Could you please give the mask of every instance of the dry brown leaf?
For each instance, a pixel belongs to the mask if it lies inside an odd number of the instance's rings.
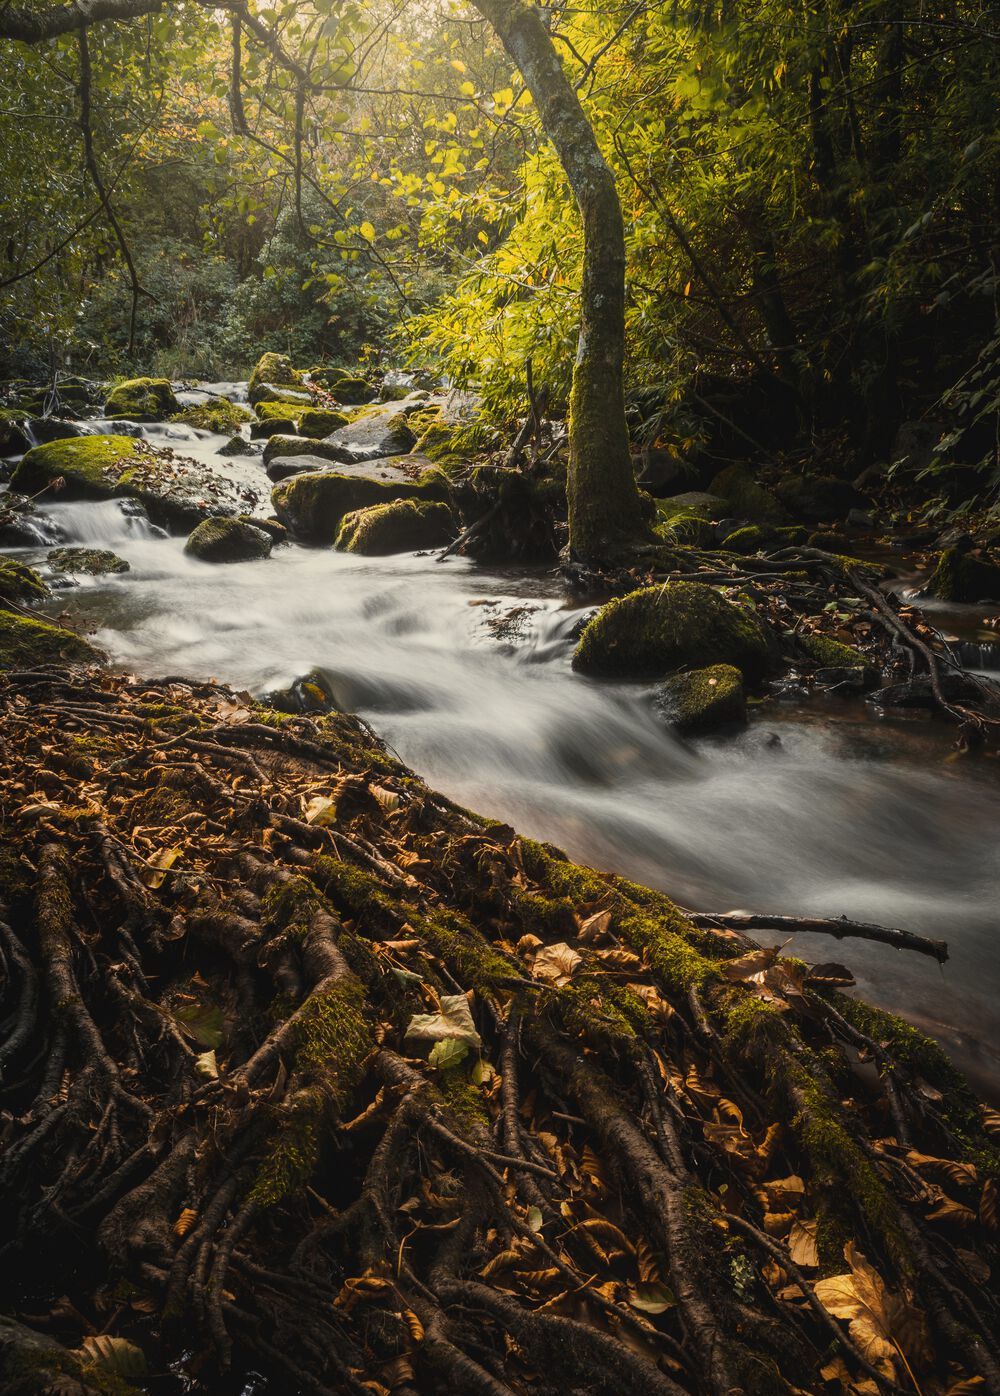
[[[176,1236],[183,1238],[191,1230],[197,1219],[197,1211],[190,1208],[183,1209],[173,1227],[173,1231]]]
[[[988,1178],[984,1183],[980,1199],[979,1210],[980,1219],[983,1225],[995,1230],[998,1226],[998,1197],[996,1183],[993,1178]]]
[[[612,915],[610,910],[599,910],[578,923],[578,938],[584,943],[593,944],[604,936],[610,928]]]
[[[147,864],[141,871],[141,879],[147,887],[154,890],[160,887],[164,882],[168,872],[180,855],[182,849],[175,847],[166,847],[160,849],[147,860]]]
[[[582,963],[582,957],[565,942],[562,942],[543,947],[536,955],[531,968],[532,977],[560,988],[568,983]]]
[[[799,1267],[815,1268],[820,1264],[817,1243],[817,1222],[813,1220],[796,1220],[792,1226],[788,1239],[789,1249],[792,1261]]]
[[[945,1197],[932,1211],[926,1214],[926,1221],[945,1221],[958,1226],[968,1226],[976,1223],[976,1212],[951,1198]]]
[[[975,1184],[979,1178],[975,1164],[936,1157],[921,1153],[911,1148],[906,1155],[906,1160],[917,1172],[933,1177],[944,1178],[958,1185],[963,1186]]]
[[[902,1295],[889,1293],[877,1272],[850,1241],[843,1250],[851,1272],[819,1280],[813,1288],[816,1296],[834,1316],[847,1322],[850,1336],[866,1360],[889,1378],[894,1378],[897,1348],[912,1361],[924,1346],[923,1317]]]

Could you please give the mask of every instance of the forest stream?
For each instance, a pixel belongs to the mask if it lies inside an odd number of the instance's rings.
[[[48,545],[59,541],[111,548],[131,565],[127,574],[83,578],[45,606],[79,624],[120,665],[146,676],[211,677],[259,695],[285,686],[314,667],[324,672],[341,707],[362,714],[407,764],[453,799],[566,849],[571,856],[663,889],[691,909],[848,916],[943,937],[951,950],[947,965],[869,942],[800,935],[788,953],[847,962],[866,996],[899,1012],[940,1039],[987,1095],[1000,1093],[997,1015],[1000,962],[995,946],[1000,866],[996,835],[1000,793],[989,759],[953,759],[953,731],[935,721],[876,718],[860,699],[810,698],[800,690],[761,706],[744,733],[683,742],[655,715],[646,685],[593,681],[570,671],[574,635],[587,613],[553,569],[488,569],[431,554],[368,558],[329,549],[279,547],[269,560],[219,568],[185,556],[183,538],[167,536],[116,503],[40,503],[38,522],[53,529],[46,546],[9,551],[43,570]],[[184,453],[258,492],[261,511],[270,497],[258,457],[220,458],[222,438],[181,425],[128,428]]]

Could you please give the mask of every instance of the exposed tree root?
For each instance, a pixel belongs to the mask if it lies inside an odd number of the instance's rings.
[[[558,852],[452,806],[399,765],[354,718],[276,715],[218,687],[35,671],[2,679],[0,911],[0,1164],[6,1213],[0,1391],[126,1391],[153,1377],[156,1389],[235,1394],[249,1371],[262,1371],[277,1392],[573,1396],[804,1391],[968,1393],[996,1388],[998,1305],[987,1281],[997,1262],[996,1123],[931,1041],[727,926],[689,919],[659,893],[571,864]]]

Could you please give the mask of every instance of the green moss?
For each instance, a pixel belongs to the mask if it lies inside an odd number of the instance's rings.
[[[120,574],[130,571],[130,564],[110,550],[81,547],[64,547],[51,550],[47,555],[47,560],[51,568],[59,574],[82,574],[94,576],[108,574]]]
[[[108,416],[135,420],[167,418],[178,412],[179,405],[168,380],[145,377],[122,381],[114,386],[107,399],[105,410]]]
[[[231,563],[268,558],[273,545],[270,534],[252,524],[229,518],[208,518],[199,523],[189,536],[185,545],[185,553],[202,561],[212,563]]]
[[[296,407],[293,411],[290,403],[275,400],[258,402],[255,409],[258,421],[263,423],[280,422],[290,431],[295,429],[295,418],[299,410],[307,410]]]
[[[455,535],[456,529],[451,511],[446,504],[434,501],[406,499],[356,510],[344,515],[335,542],[336,549],[373,556],[445,546]]]
[[[17,602],[30,602],[44,599],[50,594],[48,588],[37,573],[27,565],[6,557],[0,557],[0,599]]]
[[[202,430],[229,436],[237,434],[241,426],[254,420],[254,413],[239,404],[234,403],[227,398],[216,398],[203,403],[185,408],[173,416],[171,420]]]
[[[83,638],[70,631],[45,622],[0,611],[0,669],[32,668],[38,665],[74,663],[98,663],[102,658],[100,652]]]
[[[398,499],[440,497],[441,487],[435,481],[395,482],[344,474],[332,470],[296,475],[276,485],[272,493],[272,502],[277,518],[299,537],[316,543],[333,543],[345,514],[374,505],[391,503]]]
[[[348,425],[348,417],[342,412],[317,408],[303,408],[296,415],[297,430],[300,435],[315,439],[324,438],[336,430]]]
[[[752,683],[763,676],[767,654],[766,634],[753,612],[727,601],[710,587],[696,582],[672,581],[663,586],[640,589],[605,605],[584,629],[573,658],[573,667],[584,673],[627,678],[657,677],[683,667],[726,663],[736,665]]]
[[[720,664],[673,676],[662,685],[656,699],[658,710],[682,733],[696,733],[710,731],[729,724],[746,724],[747,718],[741,671],[731,665]]]
[[[38,493],[58,476],[65,480],[63,498],[113,498],[121,482],[123,471],[133,464],[154,458],[147,444],[130,437],[94,435],[54,441],[37,446],[25,454],[15,471],[11,483],[12,489],[31,495]]]
[[[746,466],[735,465],[727,468],[715,477],[709,486],[710,493],[721,497],[728,503],[732,516],[760,523],[784,523],[788,521],[783,507],[771,492],[756,481]]]
[[[678,542],[698,547],[708,546],[715,540],[715,529],[712,509],[705,503],[697,500],[689,503],[672,498],[655,500],[656,516],[654,523],[654,533],[666,543]]]
[[[816,633],[804,633],[797,636],[797,642],[805,654],[817,663],[828,668],[856,667],[864,665],[865,661],[859,651],[828,636]]]
[[[968,603],[986,600],[995,601],[1000,600],[1000,566],[987,557],[979,557],[955,547],[942,552],[935,570],[927,585],[927,590],[933,595],[943,600],[961,603]]]
[[[766,550],[774,541],[774,532],[755,524],[750,524],[737,529],[731,533],[723,540],[722,547],[726,550],[747,556]]]
[[[574,1037],[585,1037],[592,1045],[631,1054],[637,1046],[636,1021],[643,1032],[648,1026],[648,1013],[638,1000],[640,1012],[635,1014],[635,1005],[630,1005],[632,1012],[623,1011],[623,990],[586,974],[553,991],[544,1005]]]
[[[263,354],[258,361],[251,375],[248,386],[250,403],[255,405],[259,401],[273,399],[274,395],[267,389],[304,389],[303,375],[294,368],[288,356],[272,352]]]
[[[465,1063],[439,1073],[436,1084],[447,1107],[464,1137],[474,1137],[490,1130],[490,1122],[481,1091],[466,1077]]]

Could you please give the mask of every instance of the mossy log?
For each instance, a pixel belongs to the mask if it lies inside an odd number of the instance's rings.
[[[997,1116],[983,1109],[938,1047],[901,1021],[837,992],[829,976],[727,930],[696,926],[661,893],[569,862],[560,852],[454,806],[406,770],[351,716],[283,715],[222,688],[30,671],[0,677],[3,989],[0,1169],[8,1207],[0,1306],[29,1329],[58,1295],[58,1342],[76,1351],[91,1331],[144,1352],[152,1382],[200,1393],[236,1391],[256,1371],[278,1392],[574,1396],[988,1389],[997,1381],[996,1299],[982,1281],[996,1263]],[[849,1317],[858,1285],[873,1305],[868,1328]]]

